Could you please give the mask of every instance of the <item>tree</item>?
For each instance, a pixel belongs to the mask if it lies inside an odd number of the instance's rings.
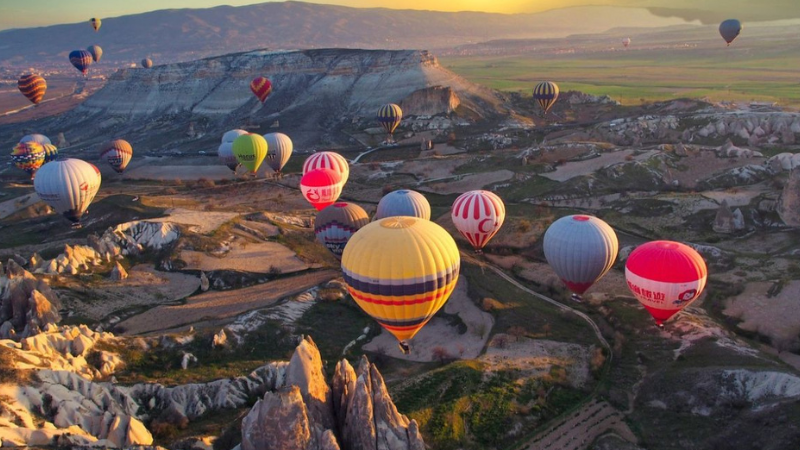
[[[452,359],[452,357],[449,353],[443,346],[437,346],[432,349],[432,355],[434,359],[438,359],[443,366],[446,360]]]
[[[548,322],[546,322],[542,327],[542,331],[544,334],[546,339],[547,338],[548,338],[551,331],[551,324]]]

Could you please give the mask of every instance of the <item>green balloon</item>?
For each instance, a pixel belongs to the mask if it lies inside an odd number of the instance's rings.
[[[262,136],[255,134],[247,134],[238,137],[234,140],[232,148],[234,154],[239,163],[246,168],[252,173],[256,173],[266,156],[268,148],[267,142]]]

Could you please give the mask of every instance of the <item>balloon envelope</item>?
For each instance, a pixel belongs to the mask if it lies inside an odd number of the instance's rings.
[[[328,151],[316,153],[308,157],[303,165],[303,175],[309,171],[322,168],[334,170],[336,172],[340,175],[343,185],[346,183],[349,177],[349,166],[346,159],[337,153]]]
[[[234,172],[240,163],[238,161],[233,153],[233,142],[238,136],[249,134],[246,130],[235,129],[227,132],[223,135],[221,144],[218,149],[218,156],[221,162]]]
[[[314,230],[317,240],[333,253],[336,258],[341,259],[342,254],[347,243],[354,233],[364,226],[369,223],[369,218],[366,212],[359,206],[355,204],[343,202],[337,202],[319,211],[315,219]]]
[[[624,47],[628,47],[630,45],[631,41],[631,39],[629,38],[624,38],[622,41]]]
[[[118,173],[124,172],[132,157],[133,150],[131,145],[125,140],[118,139],[116,140],[110,141],[102,145],[100,155],[101,159],[107,161],[114,170]]]
[[[73,50],[69,55],[69,60],[73,66],[84,74],[86,74],[88,70],[88,67],[92,64],[93,60],[91,53],[85,50]]]
[[[47,87],[46,80],[41,76],[34,74],[24,74],[18,80],[18,88],[22,94],[34,104],[38,104],[42,99],[45,94]]]
[[[267,142],[268,146],[267,158],[267,162],[274,172],[279,173],[291,157],[293,150],[293,144],[291,140],[286,134],[280,133],[270,133],[263,136]]]
[[[96,166],[78,159],[69,158],[64,160],[54,161],[42,166],[34,182],[34,188],[40,198],[69,220],[75,223],[79,222],[81,217],[91,203],[100,187],[101,181],[100,173]]]
[[[262,136],[255,134],[247,134],[239,136],[235,139],[232,145],[232,150],[238,162],[248,169],[252,173],[256,173],[266,156],[268,148],[266,140]]]
[[[671,241],[652,241],[637,247],[628,257],[625,267],[625,274],[628,287],[636,298],[650,313],[659,325],[670,318],[698,298],[706,285],[707,269],[705,262],[698,252],[684,244]]]
[[[729,19],[722,22],[719,27],[719,32],[722,37],[726,42],[729,45],[736,39],[742,30],[742,26],[739,20],[733,19]]]
[[[387,217],[402,216],[408,216],[421,218],[426,220],[430,220],[431,212],[431,208],[427,199],[421,193],[411,190],[397,190],[384,195],[379,202],[374,220],[379,220]]]
[[[607,223],[596,217],[584,215],[574,215],[563,217],[554,222],[545,233],[543,241],[543,250],[549,265],[571,291],[578,295],[582,294],[598,280],[605,275],[615,262],[618,252],[618,240],[614,231]]]
[[[90,24],[95,31],[98,31],[101,26],[102,22],[101,19],[97,18],[91,18],[89,22],[90,22]]]
[[[475,190],[464,193],[455,200],[451,209],[451,218],[457,230],[468,240],[475,250],[481,250],[501,227],[505,218],[505,207],[500,197],[490,191],[480,190]]]
[[[400,341],[411,339],[433,316],[445,304],[457,283],[460,267],[460,255],[455,242],[448,232],[434,222],[414,217],[391,217],[367,224],[353,235],[344,250],[342,258],[342,268],[349,293],[360,307]]]
[[[94,62],[99,62],[102,56],[103,52],[101,47],[97,45],[92,45],[87,48],[87,50],[91,55],[93,59]]]
[[[47,136],[37,133],[26,135],[19,141],[21,142],[36,142],[43,145],[46,144],[52,144],[51,140]]]
[[[151,68],[153,65],[153,61],[149,58],[144,58],[141,62],[142,67],[145,68]]]
[[[56,160],[58,155],[58,150],[56,146],[52,144],[43,144],[43,146],[45,153],[44,163],[48,163],[48,162]]]
[[[46,153],[42,144],[34,141],[19,142],[13,149],[11,153],[11,159],[15,166],[29,174],[33,178],[36,172],[44,163]]]
[[[390,103],[383,106],[378,110],[377,119],[383,128],[390,134],[392,134],[400,123],[402,119],[402,110],[397,104]]]
[[[308,172],[303,175],[300,182],[301,191],[306,200],[319,211],[332,204],[338,199],[342,191],[342,187],[341,178],[338,173],[330,169],[316,169]]]
[[[263,104],[272,91],[272,83],[265,77],[260,76],[252,80],[250,86],[251,90],[258,99],[259,99]]]
[[[559,88],[555,83],[548,81],[539,83],[534,89],[533,98],[539,103],[545,114],[550,110],[557,100],[559,93]]]

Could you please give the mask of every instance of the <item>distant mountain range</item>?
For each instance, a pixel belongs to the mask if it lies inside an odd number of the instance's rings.
[[[239,7],[222,6],[204,9],[184,9],[162,10],[113,18],[104,18],[99,32],[95,33],[87,22],[25,29],[0,31],[0,66],[25,68],[35,64],[64,62],[70,51],[97,44],[105,50],[100,64],[119,64],[135,62],[150,56],[155,62],[182,61],[255,49],[296,49],[337,47],[375,49],[438,49],[495,39],[546,38],[561,37],[576,33],[597,33],[616,27],[655,27],[686,23],[683,19],[658,17],[645,9],[612,7],[577,7],[554,10],[541,13],[512,15],[470,12],[440,12],[375,8],[354,8],[297,2],[272,2]]]

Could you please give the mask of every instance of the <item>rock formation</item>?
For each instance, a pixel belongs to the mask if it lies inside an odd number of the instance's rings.
[[[800,226],[800,169],[794,169],[783,189],[778,205],[777,211],[781,219],[787,225],[795,227]]]
[[[205,273],[205,272],[201,271],[200,277],[200,288],[202,292],[205,292],[209,290],[210,286],[210,282],[208,278]]]
[[[731,210],[726,200],[723,200],[719,208],[712,227],[715,232],[720,233],[731,233],[743,230],[745,225],[743,215],[740,209],[738,208],[734,211]]]
[[[57,295],[44,280],[39,280],[12,259],[5,265],[5,276],[0,276],[0,338],[20,340],[38,334],[49,325],[57,323],[61,320],[59,312],[61,304]]]
[[[455,111],[461,103],[461,101],[456,93],[449,87],[434,86],[426,88],[420,89],[411,93],[401,101],[400,106],[404,115],[434,115],[442,113],[448,114]]]
[[[120,281],[128,278],[128,273],[120,263],[116,261],[114,269],[113,268],[109,276],[111,280]]]

